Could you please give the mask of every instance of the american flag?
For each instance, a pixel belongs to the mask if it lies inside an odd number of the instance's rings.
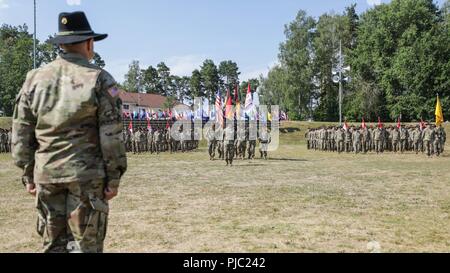
[[[215,107],[216,109],[216,122],[220,124],[221,125],[223,125],[223,118],[224,120],[222,105],[222,100],[220,92],[220,90],[219,90],[216,95]]]

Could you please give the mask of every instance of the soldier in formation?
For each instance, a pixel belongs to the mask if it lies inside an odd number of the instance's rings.
[[[155,128],[149,128],[139,127],[132,131],[125,129],[122,132],[125,145],[127,152],[131,152],[135,154],[149,153],[151,154],[155,153],[158,154],[162,152],[168,152],[172,153],[181,152],[187,152],[198,148],[198,140],[195,140],[196,134],[193,130],[183,131],[182,126],[178,131],[174,131],[169,126],[163,129],[159,127]]]
[[[255,128],[250,128],[249,124],[243,121],[245,126],[234,126],[238,128],[235,130],[233,126],[223,129],[222,126],[214,125],[206,129],[205,134],[208,144],[208,152],[211,160],[215,160],[215,155],[217,150],[218,158],[220,160],[225,160],[228,165],[232,166],[233,161],[236,157],[242,160],[252,160],[255,158],[256,148],[259,141],[259,151],[261,159],[268,159],[268,147],[271,141],[270,132],[266,125],[262,125],[259,129],[255,126]]]
[[[440,156],[444,151],[446,140],[446,133],[443,127],[429,124],[423,129],[420,125],[414,126],[398,126],[379,127],[375,128],[371,127],[358,127],[352,126],[346,129],[342,127],[323,127],[308,129],[305,135],[308,150],[335,152],[341,153],[343,152],[356,154],[361,153],[374,152],[378,154],[386,152],[400,153],[413,152],[417,154],[421,153],[425,153],[429,156]]]
[[[2,129],[0,127],[0,153],[9,153],[11,149],[11,128],[10,130]]]

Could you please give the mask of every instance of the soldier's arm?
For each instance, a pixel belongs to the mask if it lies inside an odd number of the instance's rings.
[[[106,167],[106,174],[108,187],[113,188],[119,187],[120,179],[127,169],[127,162],[125,146],[122,140],[122,129],[123,127],[121,109],[121,104],[116,87],[116,83],[112,77],[105,70],[99,75],[98,84],[97,96],[98,106],[99,134],[100,140],[100,145],[104,162]]]
[[[34,90],[27,90],[34,87],[29,86],[28,80],[26,80],[16,100],[15,109],[14,109],[11,141],[12,149],[12,156],[16,165],[23,170],[22,181],[25,184],[34,184],[34,176],[33,172],[35,164],[35,153],[38,147],[37,141],[35,135],[36,118],[31,109],[31,103],[33,96]]]

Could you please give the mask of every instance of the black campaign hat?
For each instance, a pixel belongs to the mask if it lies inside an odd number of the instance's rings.
[[[73,12],[71,13],[60,13],[58,19],[59,17],[59,33],[55,37],[48,40],[48,43],[55,44],[70,44],[79,43],[87,40],[93,38],[96,42],[104,39],[109,35],[105,34],[98,34],[93,31],[84,12]]]

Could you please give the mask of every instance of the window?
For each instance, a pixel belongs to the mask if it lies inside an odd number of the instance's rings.
[[[128,104],[124,104],[123,107],[124,110],[129,110],[129,105]]]

